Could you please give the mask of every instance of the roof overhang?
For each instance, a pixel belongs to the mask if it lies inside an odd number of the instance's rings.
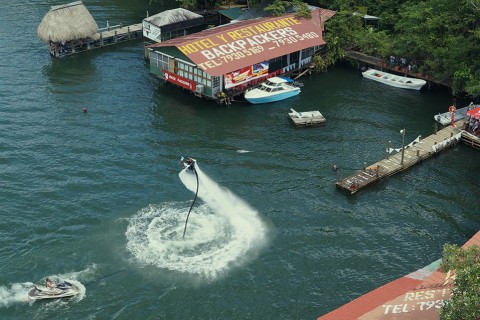
[[[215,28],[208,29],[201,32],[173,39],[160,43],[150,45],[149,48],[176,47],[203,70],[211,76],[218,76],[251,65],[290,53],[311,47],[325,44],[322,35],[322,22],[315,19],[309,20],[297,17],[293,14],[283,15],[285,16],[243,21],[232,23]]]

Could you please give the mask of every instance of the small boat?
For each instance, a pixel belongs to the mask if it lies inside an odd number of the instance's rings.
[[[438,122],[443,125],[447,125],[451,124],[452,120],[452,113],[448,112],[444,112],[446,113],[438,113],[440,114],[434,116],[434,120]],[[454,122],[461,120],[467,117],[467,112],[472,107],[468,106],[462,108],[456,109],[456,111],[454,115]]]
[[[33,300],[57,299],[62,298],[72,297],[76,295],[80,292],[80,288],[74,284],[68,281],[64,281],[59,283],[53,288],[49,288],[45,286],[41,285],[37,285],[28,292],[28,297]]]
[[[413,78],[402,76],[392,74],[374,69],[369,69],[366,71],[362,72],[363,77],[376,81],[392,86],[400,88],[408,89],[419,90],[426,84],[426,81],[422,79]]]
[[[273,102],[282,100],[298,95],[302,90],[297,86],[293,85],[294,80],[284,77],[273,77],[268,79],[262,83],[258,86],[248,90],[245,93],[245,99],[253,104],[257,104]]]

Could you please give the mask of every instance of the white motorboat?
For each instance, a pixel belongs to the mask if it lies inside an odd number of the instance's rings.
[[[369,69],[366,71],[362,72],[363,77],[386,84],[392,86],[400,88],[408,89],[419,90],[426,84],[426,81],[422,79],[413,78],[402,76],[400,76],[381,71],[374,69]]]
[[[288,78],[282,77],[273,77],[268,79],[262,83],[258,86],[248,90],[245,93],[245,99],[253,104],[257,104],[273,102],[282,100],[298,95],[302,90],[297,86],[293,85],[293,80]]]
[[[80,288],[76,285],[68,281],[64,281],[59,283],[53,288],[45,287],[47,286],[37,285],[28,292],[28,297],[33,300],[57,299],[61,298],[65,298],[74,296],[80,293]]]
[[[452,120],[452,115],[449,111],[444,113],[438,113],[440,114],[434,116],[434,120],[435,120],[440,123],[440,124],[445,125],[451,124]],[[469,110],[469,106],[466,107],[457,109],[454,115],[454,122],[458,121],[467,117],[467,111]]]

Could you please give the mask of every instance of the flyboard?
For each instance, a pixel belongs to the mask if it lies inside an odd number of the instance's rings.
[[[197,172],[195,168],[196,164],[196,160],[188,156],[186,160],[185,159],[182,155],[180,162],[183,166],[183,170],[184,170],[195,173],[197,183],[196,185],[196,189],[195,196],[193,200],[192,204],[188,212],[186,220],[183,234],[182,238],[186,237],[185,236],[186,231],[189,217],[198,195],[199,183],[198,173]]]

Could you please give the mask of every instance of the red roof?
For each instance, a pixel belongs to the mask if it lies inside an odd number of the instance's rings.
[[[442,305],[443,300],[449,299],[453,285],[453,273],[448,272],[446,275],[438,269],[439,260],[426,267],[380,287],[356,299],[325,315],[318,318],[317,320],[335,320],[339,319],[346,320],[375,320],[379,319],[388,320],[414,320],[418,319],[429,320],[439,320],[439,311]],[[462,248],[466,248],[471,245],[480,245],[480,232],[477,232]]]
[[[149,48],[168,47],[175,46],[191,60],[207,73],[212,76],[217,76],[296,51],[315,46],[325,44],[322,35],[323,23],[336,13],[334,11],[323,9],[312,11],[312,19],[299,18],[292,14],[288,14],[278,17],[274,17],[252,20],[247,20],[229,24],[205,30],[201,32],[150,45]]]

